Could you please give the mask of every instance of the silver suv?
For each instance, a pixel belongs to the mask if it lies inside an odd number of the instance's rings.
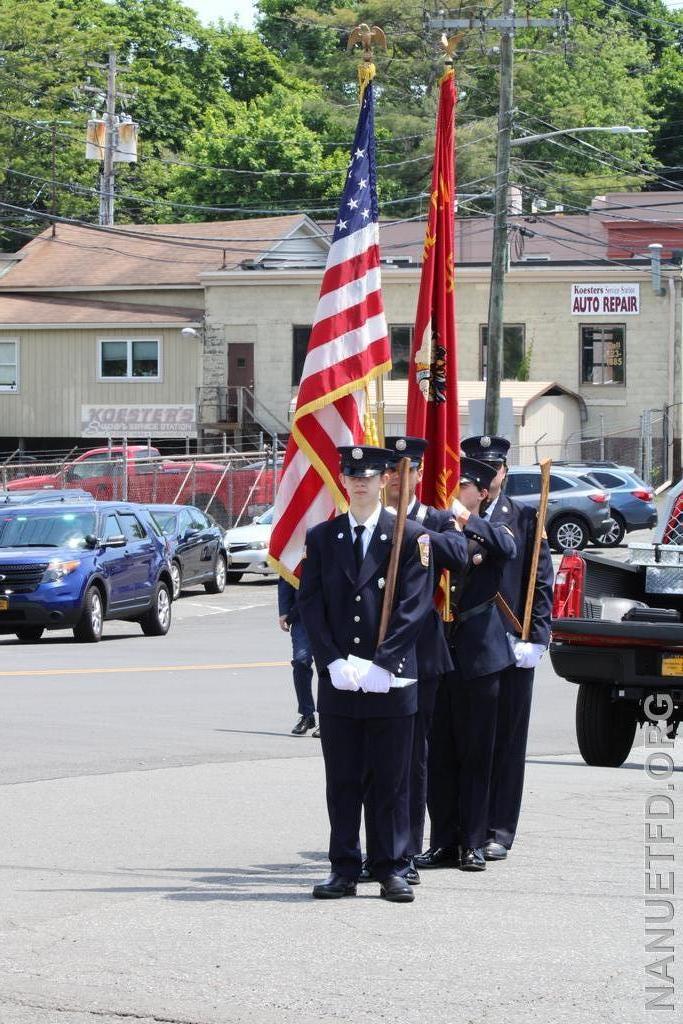
[[[550,546],[557,552],[582,549],[590,542],[594,543],[609,530],[613,523],[610,512],[609,494],[604,490],[596,479],[588,473],[562,468],[551,468],[550,491],[546,521],[546,529]],[[518,502],[537,508],[540,500],[540,469],[536,466],[514,466],[509,468],[504,492]]]

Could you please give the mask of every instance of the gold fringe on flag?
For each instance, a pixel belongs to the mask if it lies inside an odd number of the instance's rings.
[[[376,73],[376,68],[374,63],[365,61],[358,66],[359,98],[359,103],[362,102],[363,95],[366,87],[374,78]]]
[[[366,380],[365,389],[365,403],[364,424],[364,444],[372,446],[379,447],[379,438],[377,429],[377,425],[372,413],[368,383]]]

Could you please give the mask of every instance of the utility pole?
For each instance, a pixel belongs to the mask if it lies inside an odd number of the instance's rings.
[[[499,103],[496,169],[494,184],[494,219],[487,335],[487,366],[484,421],[484,432],[490,436],[497,434],[500,410],[500,387],[503,374],[504,344],[504,281],[508,259],[508,196],[513,106],[514,11],[511,4],[509,13],[513,26],[501,30]]]
[[[552,19],[515,17],[513,0],[509,0],[503,17],[489,18],[483,15],[469,18],[427,17],[429,29],[445,31],[456,29],[498,30],[501,36],[500,51],[500,83],[493,233],[487,339],[487,367],[484,424],[484,432],[494,436],[498,431],[500,404],[500,388],[503,366],[504,312],[504,285],[508,254],[508,192],[510,165],[511,135],[514,115],[513,100],[514,36],[517,29],[542,28],[566,29],[569,23],[568,18],[563,12],[557,12]]]
[[[103,166],[100,181],[100,192],[99,225],[113,225],[114,221],[114,152],[116,144],[116,116],[115,112],[116,90],[116,52],[110,48],[108,57],[107,78],[106,115],[105,113],[106,127],[105,144]]]
[[[99,225],[114,225],[115,166],[117,162],[132,163],[137,159],[137,125],[126,115],[120,123],[116,113],[116,99],[133,99],[129,94],[117,92],[116,85],[118,68],[116,51],[110,46],[107,65],[93,64],[89,65],[107,72],[107,81],[104,116],[102,120],[93,119],[88,121],[88,142],[86,146],[86,158],[101,161],[99,196]],[[81,87],[84,91],[97,94],[102,98],[103,90],[99,87],[88,84]],[[124,147],[120,148],[120,132],[125,132],[127,137]],[[104,127],[104,140],[98,133],[98,127]],[[91,137],[91,125],[95,133]]]

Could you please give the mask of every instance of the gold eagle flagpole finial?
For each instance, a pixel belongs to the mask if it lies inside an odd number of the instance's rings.
[[[359,88],[361,101],[366,86],[374,78],[376,69],[373,60],[373,46],[386,51],[387,47],[387,40],[384,31],[378,26],[368,26],[364,22],[352,29],[347,42],[347,51],[360,44],[363,48],[363,63],[358,67]]]

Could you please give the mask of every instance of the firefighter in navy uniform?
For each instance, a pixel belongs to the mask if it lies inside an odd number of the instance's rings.
[[[496,474],[495,466],[468,458],[461,459],[460,496],[454,503],[455,520],[468,541],[468,563],[464,576],[451,584],[453,621],[449,626],[449,642],[455,670],[445,676],[437,692],[429,752],[428,806],[432,825],[429,849],[414,861],[421,868],[456,867],[473,872],[486,869],[483,851],[488,829],[488,807],[501,673],[513,663],[513,654],[495,602],[505,564],[515,556],[515,542],[509,526],[488,523],[480,514],[487,502],[489,485]]]
[[[554,574],[548,541],[544,538],[541,545],[532,609],[530,639],[525,644],[514,633],[508,621],[504,621],[515,655],[515,662],[501,674],[487,838],[483,854],[487,860],[504,860],[514,841],[522,800],[527,739],[531,709],[534,670],[548,646],[550,637]],[[516,557],[505,564],[500,591],[519,621],[523,622],[537,520],[536,510],[510,499],[502,490],[507,472],[507,455],[511,443],[502,437],[475,436],[464,440],[461,445],[465,454],[490,463],[497,471],[489,489],[489,503],[484,516],[493,523],[505,524],[513,531],[517,549]]]
[[[331,829],[329,853],[332,872],[326,881],[314,887],[313,896],[327,899],[355,895],[361,864],[359,832],[367,764],[371,779],[372,831],[375,842],[373,872],[383,898],[396,902],[411,902],[415,895],[405,877],[409,836],[409,771],[417,697],[416,641],[432,608],[433,566],[429,534],[418,524],[407,521],[401,548],[394,604],[385,640],[378,646],[377,640],[396,518],[382,507],[378,496],[387,481],[388,452],[383,449],[357,446],[341,448],[341,482],[349,496],[349,512],[308,530],[298,605],[311,642],[319,676],[318,698],[319,726],[326,773],[327,801]],[[366,660],[358,664],[350,655]]]
[[[428,737],[439,679],[453,668],[440,613],[433,607],[425,622],[417,644],[418,674],[418,708],[415,721],[410,770],[410,840],[408,851],[411,861],[406,876],[411,885],[419,884],[421,879],[411,859],[422,852],[427,794]],[[441,510],[423,504],[416,497],[416,489],[422,479],[422,459],[428,442],[424,439],[402,435],[385,437],[385,447],[394,453],[390,465],[390,474],[385,490],[385,506],[389,512],[395,512],[399,502],[400,479],[397,471],[401,458],[410,457],[408,519],[420,525],[429,533],[435,568],[434,583],[437,590],[442,571],[448,569],[456,576],[464,571],[467,560],[467,543],[461,531],[456,531],[453,510]],[[373,837],[366,824],[368,857],[360,877],[362,881],[372,881]],[[369,814],[366,799],[366,819]]]

